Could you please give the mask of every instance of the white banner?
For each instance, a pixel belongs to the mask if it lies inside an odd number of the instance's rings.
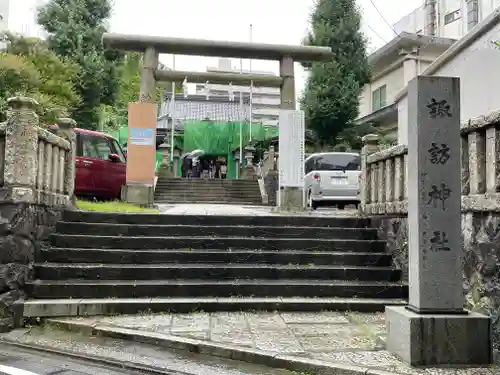
[[[304,112],[299,110],[281,110],[279,117],[279,187],[298,187],[302,188],[304,184],[304,168],[305,136],[305,119]]]

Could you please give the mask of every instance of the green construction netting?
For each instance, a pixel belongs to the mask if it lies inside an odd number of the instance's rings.
[[[232,179],[236,177],[236,168],[232,152],[240,147],[240,134],[242,134],[242,144],[244,146],[250,143],[250,130],[252,137],[252,143],[259,142],[273,137],[278,136],[278,128],[266,126],[261,124],[252,124],[251,129],[249,123],[241,122],[196,121],[186,121],[184,124],[184,134],[174,134],[174,145],[179,148],[185,153],[200,149],[207,155],[222,156],[226,157],[228,169],[228,178]],[[109,132],[109,134],[116,138],[122,147],[126,145],[128,140],[128,126],[124,125],[118,130]],[[162,159],[161,152],[156,152],[156,170],[160,164]]]
[[[278,135],[278,129],[269,127],[259,124],[252,124],[251,129],[249,123],[233,122],[199,121],[186,121],[184,124],[184,152],[189,152],[198,149],[203,150],[205,154],[212,155],[225,155],[229,154],[240,146],[240,134],[242,133],[242,143],[245,147],[250,141],[250,129],[251,133],[252,142],[258,142],[272,137]]]
[[[127,144],[128,140],[128,126],[123,126],[116,130],[108,132],[108,133],[116,139],[122,147]]]

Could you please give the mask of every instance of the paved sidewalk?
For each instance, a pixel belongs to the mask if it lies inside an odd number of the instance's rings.
[[[327,208],[314,211],[308,210],[300,212],[291,212],[279,211],[276,207],[264,206],[249,206],[241,205],[219,204],[159,204],[158,207],[161,214],[172,215],[220,215],[243,216],[266,216],[277,215],[300,216],[314,216],[312,217],[323,216],[335,217],[342,216],[358,216],[358,211],[354,209],[339,210],[332,208]]]
[[[130,337],[133,332],[152,335],[157,340],[171,341],[176,339],[199,343],[199,347],[239,348],[248,351],[254,351],[265,355],[293,357],[318,363],[354,366],[402,374],[479,375],[500,375],[500,365],[487,368],[450,369],[421,369],[411,368],[385,350],[385,327],[383,314],[371,314],[331,312],[313,313],[250,313],[246,312],[226,313],[199,313],[188,314],[167,314],[63,319],[59,321],[108,330],[116,329],[128,330]],[[216,350],[206,354],[217,354]]]

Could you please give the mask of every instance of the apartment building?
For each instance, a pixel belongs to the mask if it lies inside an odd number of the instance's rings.
[[[414,11],[403,18],[394,25],[395,31],[399,33],[404,32],[436,36],[445,38],[460,39],[477,25],[484,20],[500,6],[500,0],[425,0],[422,5]]]
[[[391,134],[396,137],[398,130],[398,108],[395,102],[396,95],[405,88],[408,82],[416,76],[420,74],[440,55],[454,44],[456,40],[452,39],[433,37],[412,33],[402,32],[400,35],[370,55],[368,59],[372,72],[371,82],[364,87],[359,103],[359,115],[355,124],[371,124],[378,127],[382,133]]]
[[[456,77],[460,78],[460,116],[461,123],[487,115],[500,109],[500,90],[500,76],[497,71],[500,64],[500,8],[490,14],[475,27],[439,57],[423,71],[421,75]],[[408,123],[408,106],[407,87],[396,95],[395,101],[397,105],[399,117],[398,126],[398,144],[408,144],[408,127],[415,125]]]
[[[254,87],[252,91],[251,105],[252,109],[252,122],[273,126],[278,126],[278,122],[280,109],[280,88]],[[224,85],[218,84],[209,84],[209,93],[210,97],[224,97],[228,98],[231,90],[235,98],[239,98],[241,92],[244,102],[250,102],[250,87],[248,86]],[[240,67],[233,67],[230,59],[218,59],[218,67],[207,67],[207,72],[218,72],[238,74],[241,72]],[[206,89],[205,84],[198,84],[196,87],[196,95],[205,95]],[[271,72],[258,71],[252,70],[251,73],[258,75],[276,75]],[[250,70],[243,70],[243,74],[249,74]]]

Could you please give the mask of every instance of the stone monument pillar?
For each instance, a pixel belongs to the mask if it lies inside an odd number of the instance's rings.
[[[38,156],[38,117],[35,112],[35,108],[38,104],[34,99],[23,97],[8,98],[8,102],[7,122],[5,132],[4,184],[7,188],[7,200],[16,203],[36,203],[36,187]]]
[[[461,202],[460,131],[460,87],[459,78],[419,76],[410,82],[408,88],[408,124],[412,124],[408,136],[408,180],[409,290],[409,303],[407,307],[386,307],[387,349],[412,365],[471,365],[488,364],[492,362],[491,325],[489,317],[463,310],[464,298],[462,284]]]

